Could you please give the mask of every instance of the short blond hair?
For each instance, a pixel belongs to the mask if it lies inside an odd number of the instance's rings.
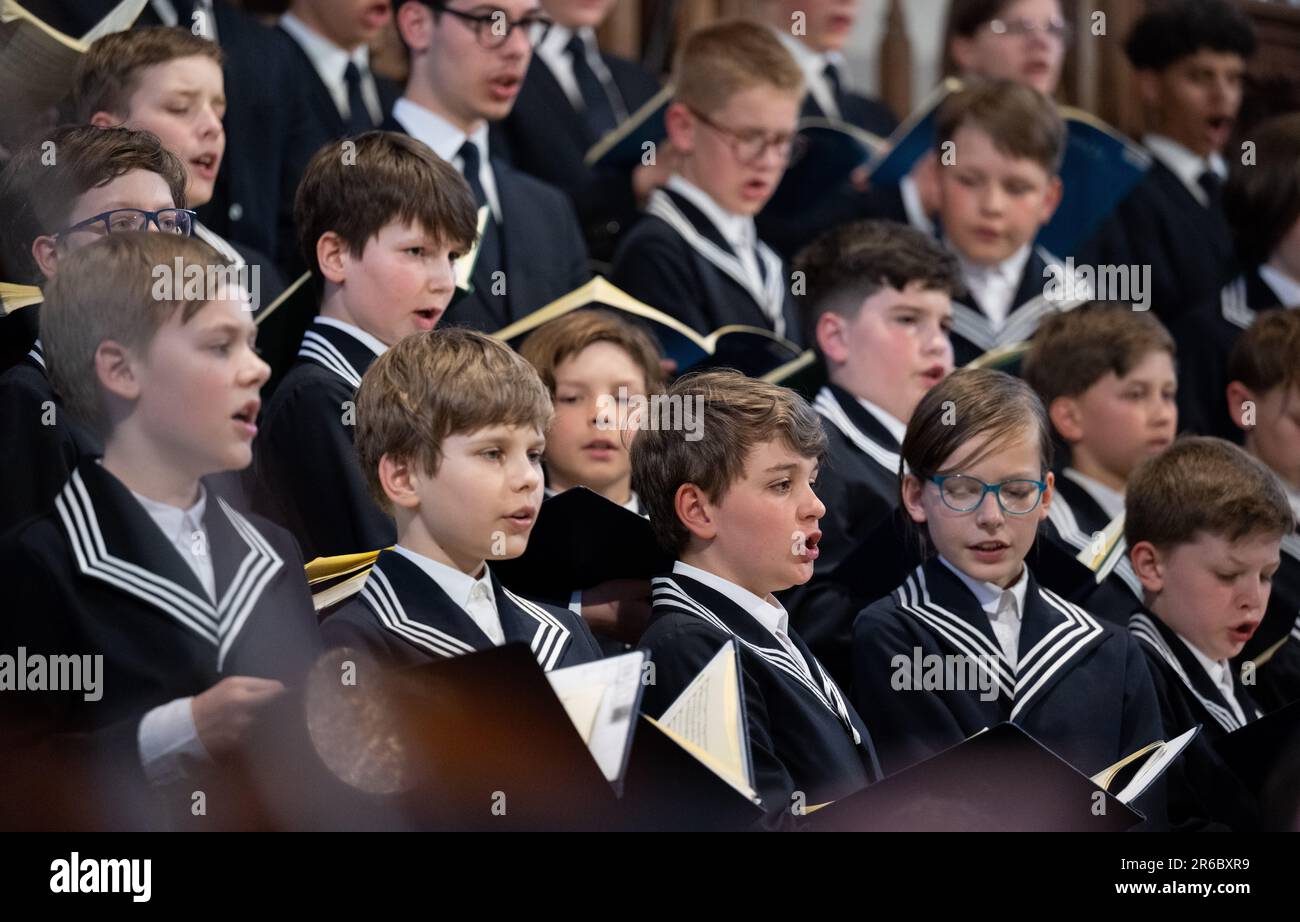
[[[549,391],[554,394],[556,387],[556,370],[564,361],[597,343],[606,342],[621,348],[642,371],[648,393],[661,392],[665,385],[665,376],[661,362],[661,353],[652,336],[641,327],[608,310],[595,308],[575,311],[546,323],[527,337],[519,352],[537,371]]]
[[[828,444],[819,418],[805,400],[791,389],[747,377],[733,369],[689,374],[678,379],[665,393],[669,401],[680,398],[684,405],[702,397],[703,417],[699,440],[687,440],[682,432],[663,428],[640,429],[631,447],[632,484],[647,512],[658,542],[664,550],[677,555],[688,545],[690,533],[675,514],[675,499],[678,489],[687,482],[700,488],[711,501],[720,503],[729,488],[743,477],[745,464],[752,449],[769,440],[778,439],[803,458],[821,458]]]
[[[686,40],[677,58],[674,72],[675,100],[706,114],[723,109],[735,94],[758,86],[771,87],[802,99],[805,88],[803,73],[794,58],[770,29],[746,20],[732,20],[718,23],[692,33]]]
[[[231,263],[207,243],[195,238],[160,233],[128,232],[111,234],[61,258],[56,275],[47,285],[40,315],[40,334],[51,379],[68,412],[104,438],[112,430],[97,376],[95,356],[101,343],[112,340],[136,351],[146,351],[160,328],[179,310],[185,324],[208,302],[183,296],[158,298],[157,273],[161,267],[172,273],[179,260],[181,277],[186,277],[190,266],[213,267],[228,267]]]
[[[451,435],[466,434],[494,425],[532,427],[543,433],[548,429],[553,410],[551,398],[536,371],[521,357],[496,338],[474,331],[455,327],[407,335],[374,362],[363,377],[357,396],[355,445],[372,498],[390,514],[393,508],[378,477],[379,462],[385,454],[415,463],[429,476],[436,475],[442,456],[442,442]]]

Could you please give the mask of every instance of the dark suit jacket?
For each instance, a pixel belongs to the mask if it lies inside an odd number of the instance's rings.
[[[575,109],[548,65],[538,55],[534,55],[517,99],[508,118],[492,126],[492,146],[524,172],[564,190],[573,200],[592,259],[603,263],[612,259],[619,236],[637,215],[630,173],[620,169],[588,167],[584,161],[585,152],[600,139],[591,135],[580,112]],[[660,91],[657,79],[637,63],[611,55],[601,54],[628,114],[633,113]]]
[[[1156,157],[1150,169],[1076,258],[1080,265],[1151,266],[1151,307],[1166,324],[1194,305],[1203,303],[1222,287],[1232,269],[1232,242],[1229,228],[1220,208],[1205,208],[1173,172]]]
[[[382,551],[358,595],[323,622],[322,633],[328,646],[354,648],[385,666],[409,667],[492,648],[492,642],[470,615],[416,564],[392,550]],[[530,601],[508,591],[491,573],[492,588],[506,643],[527,643],[545,672],[601,659],[601,649],[582,618],[566,608]]]
[[[755,786],[770,817],[790,811],[793,791],[803,791],[809,805],[839,799],[881,777],[870,733],[830,676],[792,629],[790,636],[815,678],[811,680],[791,659],[765,627],[726,596],[686,576],[676,574],[652,579],[652,620],[639,645],[649,651],[655,670],[655,683],[646,687],[642,706],[647,715],[660,716],[727,641],[739,641],[744,703]]]
[[[739,259],[713,223],[694,205],[675,192],[661,188],[650,197],[649,211],[621,241],[610,275],[611,282],[634,297],[678,319],[705,336],[723,326],[737,323],[772,330],[775,326],[749,286],[738,280],[745,277]],[[799,345],[803,340],[798,311],[779,256],[759,241],[766,273],[764,298],[780,305],[785,327],[783,336]]]
[[[1043,587],[1030,573],[1018,645],[1019,661],[1014,669],[1007,664],[988,617],[968,587],[937,557],[917,569],[893,594],[866,607],[855,623],[853,634],[853,700],[876,736],[885,772],[896,772],[957,744],[982,729],[1010,719],[1083,773],[1092,775],[1163,736],[1155,690],[1143,654],[1125,629],[1102,622]],[[977,687],[917,688],[914,664],[918,653],[923,657],[957,657],[963,680],[979,668],[979,677],[991,677],[992,701]],[[1137,801],[1148,820],[1164,816],[1163,790],[1154,785]]]

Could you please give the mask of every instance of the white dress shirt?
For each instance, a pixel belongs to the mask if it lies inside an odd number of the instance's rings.
[[[919,187],[914,177],[910,173],[903,177],[899,184],[900,193],[906,216],[911,226],[931,236],[935,235],[936,230],[933,221],[923,205]]]
[[[907,424],[897,418],[869,400],[859,397],[857,399],[860,405],[870,413],[889,433],[901,446],[906,433]]]
[[[1099,481],[1072,468],[1068,467],[1063,470],[1063,475],[1083,488],[1101,507],[1107,516],[1112,520],[1125,511],[1125,494],[1109,487]]]
[[[452,601],[461,606],[495,646],[502,646],[505,641],[504,631],[499,614],[488,568],[485,564],[482,575],[476,578],[438,561],[399,545],[392,549],[418,566],[439,585]]]
[[[369,348],[377,357],[382,355],[386,352],[388,347],[379,339],[366,331],[350,323],[332,317],[317,315],[315,321],[344,331]]]
[[[1028,568],[1022,566],[1022,572],[1017,582],[1007,590],[994,584],[976,580],[964,573],[940,555],[939,560],[946,566],[969,588],[988,617],[993,631],[1005,658],[1012,669],[1016,668],[1018,661],[1019,635],[1023,620],[1024,606],[1028,583]]]
[[[1259,267],[1259,274],[1262,280],[1273,292],[1277,297],[1281,305],[1288,308],[1300,307],[1300,282],[1270,264],[1265,264]]]
[[[403,96],[395,102],[392,113],[393,118],[405,128],[410,135],[428,146],[442,159],[452,163],[458,170],[463,172],[463,161],[458,152],[466,140],[471,140],[478,149],[480,158],[479,180],[495,220],[501,222],[501,210],[496,183],[490,160],[488,123],[484,120],[472,134],[468,135],[437,113],[416,104]]]
[[[142,767],[148,780],[155,784],[166,784],[185,776],[185,761],[205,762],[211,759],[198,736],[192,713],[193,697],[183,697],[152,709],[142,719],[136,735]],[[205,490],[200,483],[199,497],[194,505],[186,509],[159,502],[132,491],[133,495],[196,576],[210,599],[216,601],[215,576],[203,520],[207,499]]]
[[[736,214],[725,210],[706,192],[679,174],[673,174],[666,183],[666,188],[684,197],[700,210],[719,231],[729,246],[740,260],[745,271],[758,290],[763,290],[764,283],[756,252],[757,240],[756,226],[752,217]]]
[[[1179,638],[1191,652],[1228,704],[1242,725],[1247,722],[1247,718],[1235,695],[1230,665],[1226,660],[1214,661],[1179,633]]]
[[[1213,172],[1221,179],[1226,179],[1228,175],[1227,165],[1222,156],[1216,153],[1207,158],[1199,156],[1181,144],[1163,135],[1151,134],[1144,137],[1143,142],[1150,152],[1175,174],[1201,205],[1208,207],[1209,201],[1206,191],[1200,184],[1200,178],[1207,170]]]
[[[717,575],[679,560],[674,563],[673,573],[691,578],[722,594],[749,614],[775,638],[782,649],[788,653],[809,679],[816,681],[808,663],[790,637],[788,612],[772,597],[768,601]]]
[[[964,278],[971,295],[995,328],[999,329],[1004,325],[1012,310],[1023,272],[1032,250],[1032,244],[1025,244],[1015,253],[1001,263],[991,266],[982,266],[970,262],[958,254]]]
[[[567,47],[575,32],[569,28],[556,24],[547,27],[539,24],[534,26],[535,53],[552,73],[575,110],[581,113],[585,108],[585,103],[575,76],[573,62]],[[582,28],[576,33],[583,41],[585,60],[599,81],[604,85],[617,121],[621,123],[628,115],[612,76],[601,56],[595,30],[591,28]],[[612,86],[616,92],[608,92]]]
[[[377,125],[382,118],[382,106],[374,77],[369,65],[369,48],[364,43],[350,52],[338,46],[317,32],[291,13],[285,13],[278,23],[303,49],[333,100],[340,115],[346,120],[351,115],[345,76],[346,67],[350,63],[355,65],[360,75],[360,90],[372,122]]]
[[[816,51],[784,29],[773,29],[775,34],[799,66],[803,74],[806,88],[827,118],[843,120],[832,86],[825,76],[825,70],[828,65],[835,65],[842,90],[847,91],[848,70],[846,58],[837,51],[822,53]]]

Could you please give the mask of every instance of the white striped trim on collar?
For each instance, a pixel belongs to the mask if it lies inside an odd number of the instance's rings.
[[[829,387],[823,386],[814,400],[814,409],[839,430],[856,446],[892,474],[897,475],[901,461],[899,453],[891,451],[873,440],[856,426],[844,410]]]
[[[793,678],[816,698],[821,704],[838,717],[851,733],[856,746],[862,744],[861,736],[849,716],[844,701],[835,684],[813,657],[823,682],[821,689],[785,650],[757,645],[736,634],[721,618],[691,597],[676,581],[669,577],[654,577],[652,581],[652,604],[659,603],[664,607],[701,619],[725,634],[734,637],[742,644],[780,670]]]
[[[1191,679],[1150,617],[1141,612],[1132,614],[1129,621],[1129,631],[1140,641],[1144,643],[1169,665],[1191,694],[1224,729],[1230,732],[1243,726],[1232,710],[1211,700],[1200,693],[1193,685]]]
[[[1089,296],[1057,302],[1042,294],[1014,308],[1000,329],[995,329],[991,321],[981,310],[953,301],[953,332],[986,351],[1026,340],[1034,333],[1046,315],[1055,312],[1068,312],[1088,302]],[[1047,266],[1066,270],[1066,264],[1041,246],[1034,250]],[[1077,291],[1087,289],[1084,280],[1076,273],[1074,283]]]
[[[79,569],[84,575],[101,580],[160,609],[182,625],[218,648],[217,669],[222,668],[225,658],[270,581],[283,566],[283,561],[270,545],[245,518],[218,496],[219,507],[249,549],[217,604],[173,581],[108,552],[94,507],[79,471],[75,470],[54,503],[69,539]]]
[[[1014,700],[1014,678],[1002,651],[994,642],[966,621],[933,601],[928,590],[923,567],[917,567],[896,591],[899,604],[904,612],[913,616],[972,662],[992,679],[1002,694],[1010,700]]]
[[[1053,523],[1062,539],[1081,552],[1092,544],[1092,536],[1082,530],[1069,504],[1058,490],[1054,495],[1048,510],[1048,518]],[[1094,576],[1098,585],[1113,574],[1127,585],[1139,601],[1143,596],[1141,585],[1127,557],[1125,539],[1121,537],[1106,563]]]
[[[527,614],[539,622],[539,627],[530,644],[531,649],[543,669],[548,672],[556,667],[571,635],[570,629],[554,615],[536,603],[518,596],[502,586],[505,596]]]
[[[1072,659],[1104,633],[1102,626],[1084,610],[1070,603],[1044,587],[1038,586],[1040,598],[1064,616],[1064,621],[1054,626],[1018,663],[1015,693],[1015,703],[1011,715],[1012,721],[1018,716],[1051,678]]]
[[[1230,282],[1221,290],[1220,298],[1222,315],[1225,320],[1244,330],[1250,327],[1257,316],[1257,312],[1249,306],[1247,292],[1247,279],[1243,274]]]
[[[783,265],[779,257],[762,240],[756,240],[756,249],[766,268],[766,279],[761,289],[757,280],[751,278],[738,256],[723,249],[700,233],[666,192],[660,189],[651,193],[646,212],[661,219],[677,232],[690,246],[744,288],[773,325],[774,331],[778,336],[785,336]]]
[[[34,343],[32,349],[27,353],[27,357],[36,362],[43,371],[47,370],[47,365],[43,353],[43,346],[38,338]]]
[[[305,333],[297,356],[313,361],[337,375],[354,388],[359,388],[362,376],[335,346],[321,334],[313,330],[309,330]]]
[[[360,594],[385,628],[410,643],[438,657],[449,658],[474,652],[475,648],[457,637],[417,621],[408,616],[388,578],[377,563],[368,574]]]

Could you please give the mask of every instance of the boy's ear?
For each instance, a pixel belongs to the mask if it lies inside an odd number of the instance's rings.
[[[1053,427],[1067,443],[1074,444],[1081,440],[1083,436],[1082,415],[1077,399],[1070,397],[1058,397],[1051,402],[1049,409],[1049,418]]]
[[[927,521],[927,515],[921,500],[924,485],[918,477],[910,473],[904,475],[901,490],[902,499],[905,509],[912,520],[918,524]]]
[[[1054,497],[1054,490],[1055,480],[1053,472],[1048,471],[1043,479],[1046,485],[1040,500],[1039,510],[1039,522],[1047,518],[1051,503]]]
[[[112,114],[106,111],[97,111],[91,116],[90,121],[91,126],[98,128],[107,128],[120,127],[124,122],[123,118]]]
[[[674,509],[678,518],[691,534],[703,540],[712,540],[717,534],[717,528],[710,511],[710,502],[704,491],[694,484],[686,483],[679,487],[674,497]]]
[[[693,114],[683,103],[673,102],[666,111],[665,118],[667,135],[673,149],[680,153],[689,153],[693,151],[696,126],[696,120]]]
[[[96,376],[99,383],[112,397],[128,402],[136,400],[140,393],[140,385],[134,364],[134,358],[128,348],[115,340],[105,340],[98,345],[93,357]]]
[[[1257,409],[1258,402],[1253,392],[1241,382],[1235,380],[1228,383],[1226,390],[1227,408],[1234,424],[1244,431],[1248,431],[1254,427],[1253,422],[1249,423],[1246,420],[1246,408],[1248,404]]]
[[[415,509],[421,503],[418,491],[418,476],[412,463],[404,459],[395,458],[393,455],[385,453],[379,460],[377,472],[381,486],[385,494],[396,508]]]
[[[1059,175],[1051,177],[1040,214],[1041,223],[1046,224],[1052,217],[1059,206],[1063,196],[1063,183]]]
[[[832,311],[826,311],[818,317],[815,327],[815,339],[820,350],[829,362],[835,365],[843,365],[849,359],[849,346],[845,330],[846,322],[844,318]]]
[[[317,240],[316,255],[320,270],[325,280],[334,284],[343,284],[346,280],[346,258],[348,254],[348,246],[335,231],[327,231]],[[407,4],[403,9],[413,6],[420,4]]]
[[[395,22],[396,27],[402,40],[413,53],[427,51],[432,41],[431,33],[433,28],[433,13],[422,3],[406,3],[398,11]]]
[[[974,51],[971,39],[961,36],[954,36],[949,45],[950,56],[959,73],[969,73],[973,68]]]
[[[1153,595],[1163,591],[1165,579],[1165,566],[1160,551],[1149,541],[1140,541],[1129,549],[1130,564],[1142,585],[1145,592]]]
[[[39,270],[47,280],[53,277],[57,269],[58,255],[57,239],[52,236],[42,235],[33,240],[31,251],[33,259]]]

